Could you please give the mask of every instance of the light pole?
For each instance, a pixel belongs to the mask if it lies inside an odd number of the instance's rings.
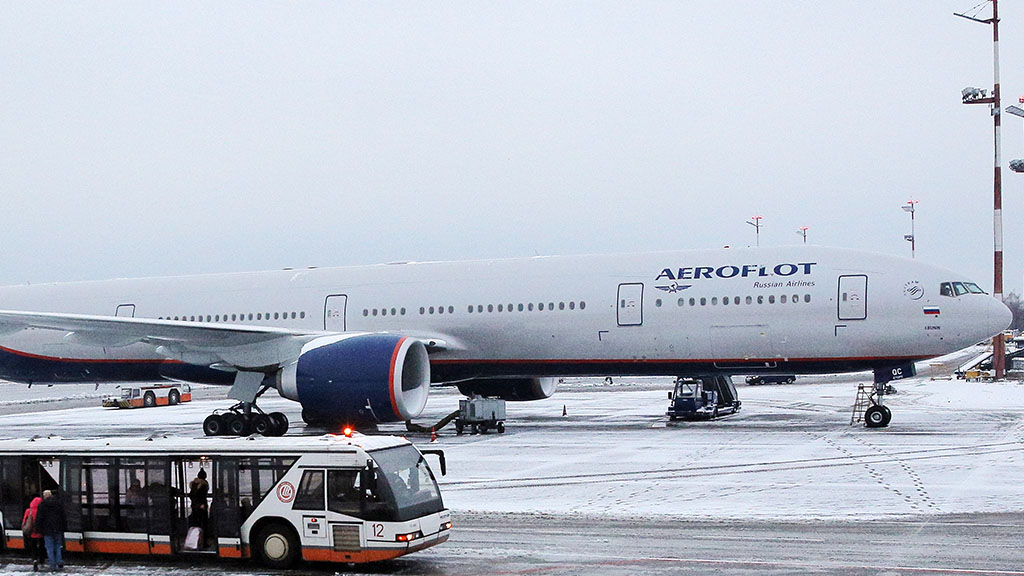
[[[803,240],[803,244],[806,244],[807,240],[807,231],[809,227],[807,226],[800,226],[796,232],[797,234],[802,236]]]
[[[912,259],[915,258],[915,224],[914,220],[915,212],[915,205],[920,201],[916,200],[908,200],[907,203],[901,206],[902,210],[910,213],[912,226],[912,230],[910,235],[905,235],[903,238],[911,243],[912,255]]]
[[[1001,196],[1001,116],[999,62],[999,31],[998,0],[991,0],[992,8],[992,18],[982,19],[975,17],[983,4],[971,15],[954,13],[956,16],[992,26],[993,38],[994,86],[990,97],[986,91],[975,88],[965,88],[962,93],[963,104],[989,104],[994,124],[994,185],[993,189],[994,201],[993,229],[994,243],[994,273],[993,296],[1002,302],[1003,298],[1003,246]],[[1001,333],[993,337],[993,368],[995,380],[1005,378],[1005,341]]]
[[[751,216],[751,221],[745,222],[755,227],[756,244],[759,248],[759,230],[761,226],[760,222],[763,217],[759,215]]]

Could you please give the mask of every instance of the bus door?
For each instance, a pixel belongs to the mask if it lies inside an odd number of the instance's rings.
[[[59,493],[64,507],[66,519],[65,546],[68,551],[79,552],[84,551],[83,524],[82,468],[82,457],[64,457],[59,469],[60,489]]]
[[[170,460],[166,458],[147,458],[144,462],[144,478],[141,489],[137,483],[133,486],[130,479],[125,495],[127,504],[143,509],[148,521],[146,525],[148,534],[150,553],[164,555],[173,554],[173,520],[174,510],[169,488]]]
[[[220,556],[236,558],[242,558],[241,533],[240,529],[243,521],[240,498],[239,483],[239,463],[237,458],[218,458],[214,466],[216,481],[216,489],[213,493],[213,501],[211,507],[211,524],[216,523],[216,541],[211,540],[211,544],[215,546]]]
[[[201,541],[198,550],[185,550],[185,539],[192,524],[203,524],[201,517],[193,518],[190,491],[193,480],[197,479],[201,470],[205,473],[206,479],[210,489],[207,493],[206,503],[208,515],[210,511],[210,495],[215,493],[216,488],[212,462],[209,458],[197,457],[198,458],[180,459],[172,461],[172,496],[175,500],[173,507],[176,511],[172,520],[172,538],[171,547],[173,553],[216,553],[216,549],[211,547],[204,548]],[[208,522],[208,516],[204,527],[206,543],[216,543],[213,531],[214,522]]]

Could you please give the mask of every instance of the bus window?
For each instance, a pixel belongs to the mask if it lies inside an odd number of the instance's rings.
[[[396,508],[396,520],[405,521],[427,514],[439,512],[444,508],[437,484],[426,462],[413,446],[408,445],[373,452],[372,457],[377,462],[380,469],[388,471],[382,476],[392,494]]]
[[[21,459],[20,457],[10,457],[3,459],[0,463],[0,509],[3,513],[4,524],[2,528],[11,529],[20,528],[21,515],[27,506],[24,502],[26,496],[22,494]]]
[[[109,488],[110,483],[109,472],[110,460],[93,458],[83,462],[81,504],[83,516],[83,530],[116,532],[115,522],[111,519],[111,502]]]
[[[357,470],[328,470],[328,510],[342,514],[360,517],[362,502],[362,496],[360,488],[360,477]]]
[[[324,510],[324,471],[320,470],[308,470],[303,473],[295,499],[292,508],[296,510]]]
[[[119,531],[137,533],[147,533],[146,516],[147,503],[144,491],[145,485],[145,462],[141,460],[118,459],[118,470],[117,475],[119,496],[118,501]]]
[[[960,282],[953,282],[953,286],[956,296],[961,296],[959,295],[967,294],[968,292],[967,288]]]
[[[946,296],[950,297],[954,296],[952,286],[949,282],[940,284],[940,296]]]

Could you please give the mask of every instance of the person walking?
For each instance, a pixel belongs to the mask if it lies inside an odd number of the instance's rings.
[[[22,528],[25,547],[33,561],[33,571],[38,571],[39,565],[45,560],[45,555],[42,536],[37,519],[39,506],[43,499],[37,496],[32,499],[29,506],[25,511],[22,522]]]
[[[45,545],[48,560],[51,571],[63,570],[62,550],[64,543],[64,533],[66,529],[66,516],[62,505],[54,493],[50,490],[45,490],[43,494],[42,501],[39,505],[36,519]]]
[[[189,527],[198,527],[201,531],[201,535],[199,541],[199,547],[205,548],[207,543],[207,533],[209,513],[208,502],[209,488],[209,484],[206,479],[207,475],[204,469],[200,468],[196,477],[191,481],[189,495],[191,506],[191,513],[189,519]]]

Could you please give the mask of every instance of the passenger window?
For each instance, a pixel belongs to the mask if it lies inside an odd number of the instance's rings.
[[[359,516],[361,509],[362,496],[359,485],[360,479],[358,471],[354,470],[328,470],[328,499],[327,504],[328,510],[338,513],[354,516]]]
[[[762,304],[764,303],[764,299],[763,295],[758,295],[757,298],[757,302],[758,304]]]
[[[774,304],[775,302],[775,296],[773,295],[769,295],[768,302],[770,304]]]
[[[700,300],[700,304],[701,306],[705,306],[707,304],[707,300],[706,297],[701,297]]]
[[[950,283],[942,283],[940,286],[940,295],[944,296],[953,297],[953,292],[952,287]]]
[[[723,300],[722,298],[723,305],[729,305],[730,301],[730,298],[728,297],[723,297]]]
[[[785,295],[781,295],[780,298],[780,303],[786,303],[787,301],[787,296]]]
[[[712,305],[717,305],[718,303],[718,297],[712,297],[711,302]]]
[[[811,301],[811,297],[810,294],[805,294],[804,297],[804,301],[805,303],[809,303]]]
[[[745,303],[748,305],[752,304],[752,297],[748,295],[748,296],[745,297]]]
[[[324,510],[324,471],[320,470],[308,470],[303,473],[292,509],[299,510]]]

